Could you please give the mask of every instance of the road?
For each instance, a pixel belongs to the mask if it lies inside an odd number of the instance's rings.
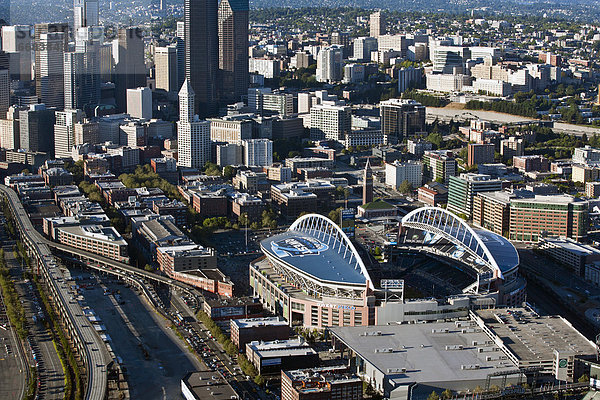
[[[5,312],[4,297],[0,289],[0,398],[5,399],[21,399],[26,388],[27,383],[26,362],[20,343],[15,331],[9,321]]]
[[[4,193],[14,218],[17,229],[20,233],[23,241],[32,252],[32,257],[33,262],[37,261],[37,266],[52,294],[57,312],[61,313],[65,322],[70,328],[74,338],[78,342],[78,346],[87,368],[87,383],[85,399],[90,400],[99,400],[104,399],[107,389],[107,373],[106,366],[110,360],[103,342],[90,324],[78,302],[70,300],[69,288],[64,281],[62,273],[56,264],[46,240],[36,231],[15,192],[4,185],[0,185],[0,192]]]
[[[428,122],[432,122],[436,119],[448,122],[451,118],[455,121],[477,118],[500,124],[509,124],[529,122],[538,122],[530,118],[491,111],[459,109],[446,107],[444,108],[426,107],[426,117]],[[554,122],[553,129],[556,133],[564,133],[579,136],[586,134],[588,137],[594,134],[600,134],[600,129],[589,126],[582,126],[560,122]]]
[[[131,398],[138,399],[158,400],[164,398],[178,398],[180,394],[180,380],[187,372],[203,369],[200,361],[186,348],[182,342],[169,327],[170,323],[160,316],[142,297],[122,283],[105,276],[91,274],[87,272],[74,270],[82,279],[77,281],[80,287],[86,285],[81,292],[87,303],[95,312],[106,328],[106,332],[111,338],[110,343],[116,355],[122,359],[121,364],[126,374]]]
[[[39,399],[52,400],[61,400],[64,396],[64,371],[60,360],[50,334],[39,320],[41,307],[34,285],[21,279],[17,281],[15,286],[21,297],[27,318],[30,334],[30,339],[29,343],[31,348],[36,353],[36,360],[31,363],[38,362],[38,376],[40,381],[39,394]],[[5,258],[8,266],[20,272],[17,274],[22,276],[21,268],[14,256],[13,251],[5,249]],[[34,316],[37,322],[32,321]]]

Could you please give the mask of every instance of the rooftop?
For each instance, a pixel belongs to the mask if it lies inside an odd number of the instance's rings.
[[[123,245],[127,245],[127,243],[119,233],[112,227],[106,227],[99,225],[82,225],[76,226],[61,227],[58,229],[75,235],[89,237],[102,242],[106,242],[112,244]]]
[[[589,355],[596,354],[595,346],[560,316],[540,316],[530,310],[522,308],[514,309],[495,309],[479,310],[475,312],[485,324],[504,344],[514,355],[519,360],[552,360],[554,357],[553,350],[581,355]]]
[[[258,318],[240,319],[232,320],[232,323],[238,326],[239,329],[248,328],[260,327],[271,326],[288,326],[287,322],[279,317],[266,317],[264,318]]]
[[[550,243],[556,246],[564,249],[581,256],[586,256],[594,254],[600,254],[600,250],[588,245],[581,244],[569,238],[562,238],[544,237],[539,241]]]
[[[311,346],[300,337],[292,339],[284,340],[278,340],[267,342],[257,341],[253,341],[245,345],[261,358],[267,358],[291,356],[318,355],[318,353],[310,347]]]
[[[218,371],[197,371],[187,374],[182,380],[182,382],[197,400],[225,400],[238,399],[238,395]]]
[[[451,322],[359,327],[336,327],[330,328],[331,333],[365,360],[388,377],[397,385],[406,385],[415,382],[419,383],[453,381],[465,381],[485,378],[491,373],[515,369],[513,363],[493,356],[493,361],[486,361],[491,352],[481,352],[477,349],[490,342],[488,336],[470,321]]]

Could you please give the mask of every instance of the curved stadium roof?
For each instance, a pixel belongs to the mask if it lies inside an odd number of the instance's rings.
[[[514,270],[519,264],[519,256],[517,251],[510,241],[499,235],[483,229],[474,229],[459,217],[448,211],[437,207],[422,207],[411,212],[402,218],[403,226],[412,227],[441,235],[448,240],[463,247],[470,253],[498,274],[498,278],[503,278],[503,275]]]
[[[352,285],[365,284],[372,288],[372,281],[356,249],[349,239],[335,223],[322,215],[310,214],[301,217],[293,223],[287,231],[262,241],[261,246],[265,253],[282,261],[298,271],[319,281],[337,284],[348,284]]]

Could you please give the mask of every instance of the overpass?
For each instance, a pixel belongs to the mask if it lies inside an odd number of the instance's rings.
[[[50,241],[37,231],[33,226],[29,217],[15,191],[8,187],[0,184],[0,192],[6,199],[14,219],[19,235],[25,246],[38,272],[48,284],[58,312],[63,317],[69,336],[74,343],[86,367],[87,378],[87,388],[85,398],[89,400],[101,400],[106,397],[107,383],[107,371],[106,366],[111,360],[103,343],[86,317],[77,301],[70,300],[71,296],[68,290],[68,286],[62,278],[62,273],[53,258],[52,250],[57,256],[64,256],[88,268],[116,276],[140,287],[152,302],[152,297],[148,295],[148,289],[140,283],[139,279],[150,280],[167,285],[184,292],[197,300],[203,296],[196,288],[181,282],[175,281],[166,277],[135,268],[129,265],[93,253]]]

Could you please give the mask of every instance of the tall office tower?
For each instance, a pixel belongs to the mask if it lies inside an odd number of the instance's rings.
[[[102,83],[111,82],[113,81],[113,76],[115,64],[113,54],[113,45],[110,43],[103,43],[100,47],[100,79]]]
[[[177,91],[180,89],[185,79],[186,70],[185,43],[185,23],[182,21],[178,21],[177,24],[176,37],[177,59],[177,74],[178,78]]]
[[[370,161],[368,158],[363,174],[363,195],[362,197],[363,201],[362,205],[369,203],[373,201],[373,173],[370,165]]]
[[[316,81],[321,82],[325,82],[329,83],[341,81],[343,76],[343,58],[342,47],[337,45],[332,45],[332,46],[321,49],[317,57]]]
[[[379,11],[370,15],[370,36],[376,38],[380,36],[385,34],[385,19],[382,13]]]
[[[55,109],[51,108],[47,108],[45,104],[32,104],[26,109],[19,111],[20,135],[20,148],[26,150],[37,152],[43,152],[50,153],[54,151],[54,135]]]
[[[16,25],[14,26],[6,26],[2,27],[2,50],[7,53],[9,60],[9,67],[11,80],[31,81],[31,75],[32,62],[31,58],[32,44],[31,27],[27,25]]]
[[[156,89],[161,89],[170,92],[177,92],[180,87],[178,84],[177,48],[174,44],[166,47],[156,47],[154,60],[155,62],[155,79],[156,83],[155,85]]]
[[[78,28],[92,26],[99,26],[99,0],[74,0],[74,22],[73,27],[75,32]]]
[[[70,110],[59,111],[55,111],[54,137],[54,154],[56,158],[66,158],[71,157],[72,152],[72,148],[75,144],[74,128],[75,124],[82,121],[84,116],[84,112],[80,110],[68,109]]]
[[[6,118],[6,114],[10,105],[10,75],[8,69],[0,69],[0,118]]]
[[[90,38],[89,40],[81,40],[76,42],[76,50],[73,52],[67,52],[64,56],[64,99],[65,109],[81,109],[85,110],[87,114],[91,114],[93,109],[100,101],[100,89],[101,85],[100,72],[100,41],[94,40]],[[79,28],[84,30],[88,28]]]
[[[64,104],[64,55],[65,51],[64,42],[64,33],[59,32],[47,33],[41,34],[39,42],[40,46],[38,50],[39,56],[39,91],[38,96],[44,104],[50,107],[63,108]],[[36,77],[36,87],[38,87],[37,76]]]
[[[248,0],[221,0],[218,10],[218,36],[219,40],[218,47],[219,54],[220,92],[220,100],[223,102],[235,102],[240,101],[242,96],[246,94],[249,84],[248,22],[249,8]]]
[[[418,133],[426,131],[425,118],[425,107],[413,100],[401,99],[392,99],[380,102],[381,129],[387,143],[395,144],[403,141],[404,137],[414,135]]]
[[[132,117],[136,118],[151,119],[152,117],[152,92],[150,88],[144,87],[139,87],[141,88],[129,89],[127,91],[127,113]]]
[[[126,111],[127,102],[126,95],[127,89],[142,87],[146,87],[146,70],[144,60],[144,44],[142,36],[142,30],[138,28],[123,28],[119,30],[117,42],[117,60],[115,68],[115,97],[117,109],[120,113]]]
[[[195,93],[188,79],[186,78],[179,93],[179,98],[180,118],[177,126],[178,134],[177,138],[178,148],[178,165],[182,167],[191,168],[202,168],[205,164],[211,160],[210,153],[211,148],[210,141],[210,122],[206,121],[201,121],[195,111]]]
[[[185,56],[186,78],[195,93],[195,112],[201,117],[205,117],[215,115],[218,109],[217,100],[218,44],[217,19],[217,0],[185,0],[184,5],[185,40]]]
[[[40,99],[42,96],[41,90],[42,84],[41,68],[42,62],[42,51],[41,36],[48,33],[55,33],[62,32],[64,41],[63,46],[63,51],[68,48],[69,36],[69,27],[68,23],[43,23],[34,25],[34,43],[35,65],[34,74],[36,86],[36,94]],[[62,55],[61,53],[59,65],[62,67]]]

